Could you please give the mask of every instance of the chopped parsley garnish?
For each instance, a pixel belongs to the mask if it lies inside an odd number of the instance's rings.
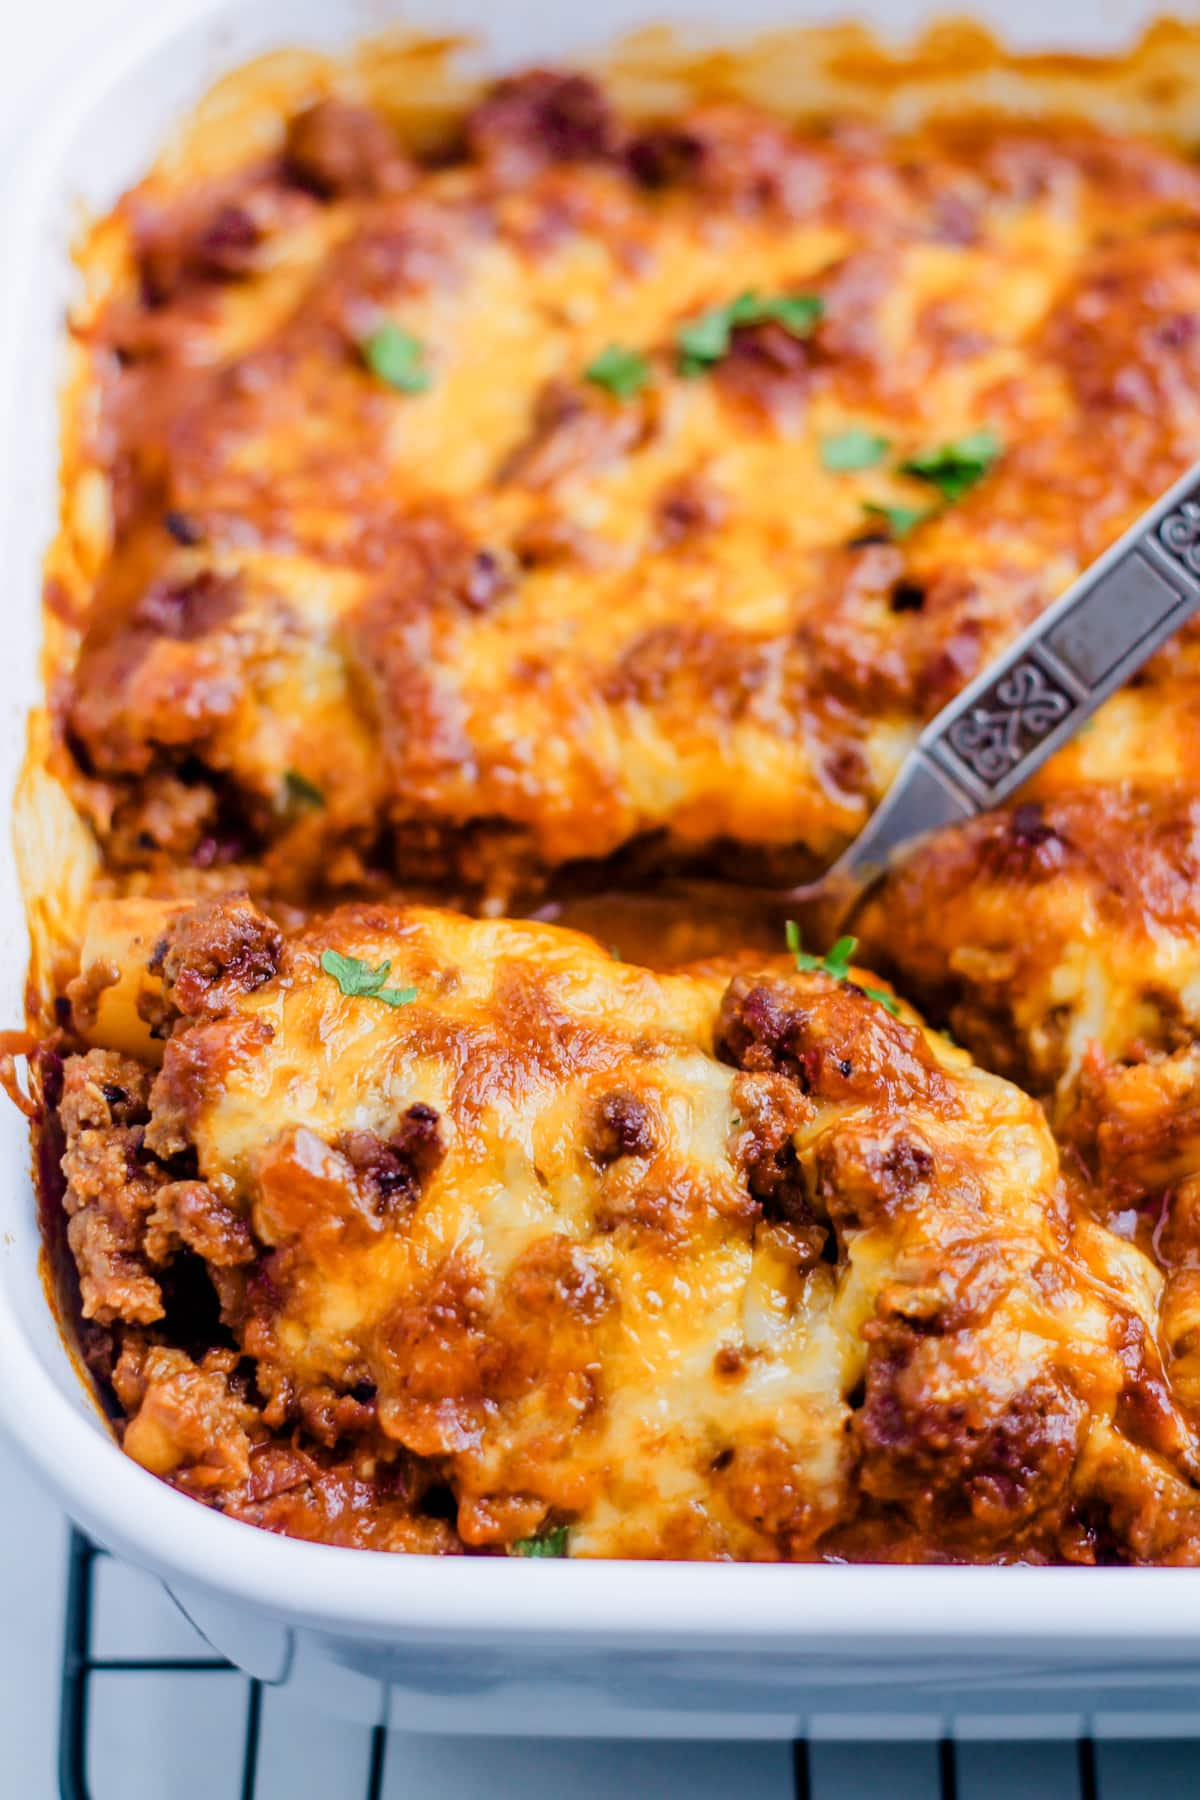
[[[742,316],[735,319],[736,324],[752,324],[771,321],[779,323],[792,335],[798,337],[808,336],[824,314],[825,302],[819,295],[800,294],[760,300],[751,293],[742,297]]]
[[[909,458],[901,466],[902,472],[928,482],[937,488],[947,501],[955,502],[986,475],[1002,450],[1001,440],[992,429],[986,427]]]
[[[785,923],[785,936],[788,949],[792,953],[798,972],[822,972],[838,980],[844,980],[848,978],[850,960],[857,946],[857,938],[850,936],[841,936],[824,956],[815,956],[803,950],[800,930],[797,921],[790,919]]]
[[[868,515],[882,519],[887,526],[891,537],[897,541],[904,539],[921,524],[933,516],[934,508],[917,508],[901,505],[889,505],[872,502],[864,502],[863,509]]]
[[[376,377],[387,385],[402,392],[415,394],[426,391],[432,384],[432,375],[424,361],[424,347],[419,339],[391,321],[387,321],[361,342],[361,350],[366,365]]]
[[[875,467],[882,461],[891,444],[887,438],[860,427],[852,427],[822,439],[820,449],[821,465],[829,472],[850,472]]]
[[[585,379],[605,389],[622,402],[634,397],[651,378],[650,362],[639,352],[614,343],[602,350],[588,365],[584,372]]]
[[[679,371],[686,376],[699,375],[729,354],[733,331],[736,327],[771,322],[779,323],[792,335],[799,338],[808,336],[824,313],[824,301],[820,296],[809,294],[764,297],[748,289],[726,304],[711,308],[682,324],[676,335]]]
[[[284,783],[288,802],[294,809],[320,809],[324,807],[325,801],[324,793],[318,786],[297,770],[290,768],[284,772]]]
[[[565,1525],[513,1542],[510,1553],[518,1556],[544,1558],[564,1558],[568,1556],[568,1529]]]
[[[797,970],[801,972],[821,972],[840,982],[849,979],[850,962],[858,946],[858,938],[848,935],[840,937],[823,957],[818,957],[804,951],[797,921],[787,920],[785,926],[786,945],[794,958]],[[900,1008],[894,997],[877,988],[863,987],[862,991],[867,997],[883,1006],[894,1016],[899,1016]]]
[[[382,961],[374,970],[363,960],[326,949],[320,958],[322,970],[334,979],[344,996],[375,998],[392,1007],[406,1006],[417,998],[416,987],[389,988],[384,985],[390,972],[391,959]]]

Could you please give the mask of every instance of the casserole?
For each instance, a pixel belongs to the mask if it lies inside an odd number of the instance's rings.
[[[1138,1653],[1173,1665],[1174,1678],[1155,1675],[1155,1704],[1177,1704],[1188,1689],[1187,1576],[1109,1572],[818,1569],[568,1568],[379,1562],[250,1535],[151,1485],[118,1454],[89,1415],[33,1274],[37,1250],[23,1184],[15,1183],[4,1273],[12,1291],[2,1327],[6,1414],[19,1441],[52,1473],[72,1509],[104,1542],[157,1568],[219,1647],[267,1679],[311,1680],[330,1698],[408,1726],[470,1725],[480,1730],[555,1729],[793,1733],[800,1713],[875,1705],[900,1661],[905,1671],[904,1704],[921,1711],[970,1700],[979,1711],[1017,1692],[1059,1709],[1080,1691],[1102,1700],[1120,1690],[1119,1674]],[[116,150],[101,200],[143,164],[172,107],[186,101],[178,70],[197,68],[195,51],[168,44],[88,117],[89,144],[104,117],[132,120],[127,97],[135,88],[165,104]],[[9,480],[31,534],[9,561],[33,572],[46,529],[54,444],[49,350],[55,323],[41,292],[42,354],[23,361],[20,380],[43,384],[42,411],[13,399],[11,417],[42,419],[28,473],[44,477],[41,511]],[[220,59],[235,62],[268,42],[329,34],[330,20],[288,16],[231,21]],[[500,55],[563,54],[571,44],[500,35]],[[65,215],[62,189],[50,184],[40,203],[38,232]],[[1141,1636],[1123,1624],[1137,1582],[1147,1590]],[[1113,1645],[1108,1690],[1094,1644]],[[32,610],[20,648],[32,668]],[[74,167],[65,151],[59,179],[74,186]],[[976,1652],[967,1677],[960,1672],[966,1648]],[[13,1127],[13,1168],[24,1159]],[[14,716],[33,695],[13,694]],[[345,20],[337,36],[353,37],[354,20]]]

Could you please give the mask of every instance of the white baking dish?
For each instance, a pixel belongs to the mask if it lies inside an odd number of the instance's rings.
[[[107,1435],[65,1353],[42,1288],[25,1129],[11,1107],[0,1114],[0,1420],[72,1514],[103,1544],[159,1573],[215,1646],[264,1680],[301,1685],[322,1705],[411,1730],[791,1737],[821,1715],[1149,1712],[1200,1712],[1200,1571],[760,1567],[404,1558],[308,1545],[254,1531],[179,1496],[126,1459]],[[72,278],[67,246],[81,207],[101,208],[145,167],[173,121],[225,69],[266,49],[299,42],[332,49],[381,28],[389,9],[357,0],[253,0],[120,49],[63,111],[20,175],[5,238],[6,364],[0,398],[0,491],[5,505],[6,644],[0,668],[0,782],[10,791],[22,745],[24,712],[36,696],[39,563],[55,519],[57,437],[55,394],[60,325]],[[615,0],[586,10],[549,0],[422,0],[405,8],[406,23],[479,33],[496,63],[564,58],[639,23],[698,16],[730,36],[765,24],[799,23],[840,9],[809,0]],[[1104,48],[1126,41],[1148,15],[1145,6],[1113,0],[994,0],[977,9],[1014,43]],[[0,873],[4,1023],[19,1021],[25,935],[14,873],[7,862]],[[916,0],[861,0],[857,9],[883,30],[907,33],[922,16]]]

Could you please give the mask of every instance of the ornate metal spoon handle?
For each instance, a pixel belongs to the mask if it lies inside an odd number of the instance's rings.
[[[820,899],[844,918],[848,905],[881,873],[898,850],[936,827],[962,821],[1003,802],[1200,606],[1200,467],[1197,463],[995,661],[928,724],[866,828],[815,888],[797,891],[797,899]]]

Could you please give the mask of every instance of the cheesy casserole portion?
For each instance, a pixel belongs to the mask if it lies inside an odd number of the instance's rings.
[[[1200,1561],[1200,872],[1198,631],[1182,632],[1008,808],[928,842],[865,907],[854,943],[783,954],[782,917],[731,886],[650,889],[664,871],[779,884],[814,874],[862,827],[922,725],[1200,454],[1200,165],[1165,145],[1060,118],[790,119],[709,90],[685,109],[621,108],[591,76],[535,70],[500,81],[462,113],[375,108],[331,71],[207,158],[168,155],[86,237],[67,418],[62,529],[46,571],[47,687],[22,794],[32,935],[33,1094],[42,1201],[60,1299],[127,1452],[157,1476],[235,1518],[321,1542],[433,1553],[1095,1563]],[[516,916],[569,908],[594,934]]]
[[[1200,168],[1172,151],[1077,124],[959,118],[896,132],[849,120],[802,128],[744,106],[712,101],[666,119],[623,118],[589,77],[534,72],[500,83],[432,153],[414,157],[385,118],[333,95],[298,113],[254,159],[199,180],[169,162],[125,197],[84,251],[93,291],[74,324],[92,393],[80,430],[76,530],[89,541],[87,579],[50,583],[64,654],[56,696],[62,767],[115,870],[237,869],[253,888],[293,897],[418,880],[501,903],[535,891],[553,871],[622,856],[625,870],[696,864],[779,878],[811,874],[859,829],[925,721],[1189,463],[1200,443]]]
[[[288,935],[243,897],[178,910],[127,901],[99,909],[74,999],[75,1026],[95,1047],[68,1055],[56,1074],[70,1243],[81,1274],[82,1310],[123,1411],[125,1449],[150,1470],[241,1519],[328,1541],[392,1548],[773,1560],[836,1555],[934,1559],[1194,1560],[1200,1544],[1196,1433],[1165,1382],[1154,1333],[1159,1277],[1142,1253],[1090,1220],[1038,1107],[860,979],[752,961],[661,976],[623,963],[584,936],[550,926],[358,905]],[[212,1282],[207,1348],[193,1349],[196,1277]]]

